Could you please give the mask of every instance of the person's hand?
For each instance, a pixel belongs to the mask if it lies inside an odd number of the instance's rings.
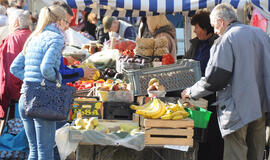
[[[95,73],[96,73],[96,69],[94,68],[83,68],[84,72],[84,76],[83,79],[87,79],[88,80],[92,79]]]
[[[191,98],[191,97],[188,91],[188,88],[186,89],[185,90],[181,92],[181,96],[183,101],[184,101],[185,103],[187,98]]]
[[[67,64],[68,65],[73,65],[77,60],[72,57],[73,56],[68,56],[67,58],[66,56]]]

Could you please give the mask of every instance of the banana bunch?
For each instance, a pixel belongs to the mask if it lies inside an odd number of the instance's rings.
[[[157,98],[153,98],[152,100],[145,104],[141,106],[139,106],[131,105],[130,108],[136,110],[136,113],[143,116],[143,117],[153,119],[157,119],[164,115],[166,111],[166,105],[161,100]]]
[[[185,118],[189,116],[189,113],[185,111],[184,107],[180,106],[177,104],[170,103],[166,105],[166,112],[162,117],[161,115],[161,119],[168,120],[180,120]]]

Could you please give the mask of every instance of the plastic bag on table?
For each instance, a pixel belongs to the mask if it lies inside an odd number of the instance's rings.
[[[65,125],[56,131],[55,140],[57,145],[61,160],[65,160],[77,147],[79,143],[79,140],[78,142],[72,141],[74,142],[69,141],[69,124],[67,124]]]
[[[74,59],[79,60],[80,60],[80,61],[85,59],[89,57],[89,55],[88,51],[83,49],[79,49],[75,47],[69,46],[65,46],[65,47],[62,53],[64,57],[68,56],[72,56]]]
[[[70,46],[71,45],[81,48],[83,44],[89,44],[91,41],[79,33],[74,30],[70,28],[69,29],[65,31],[65,33],[67,37],[67,42]]]
[[[117,59],[117,58],[119,55],[119,51],[114,49],[113,50],[109,49],[107,50],[103,50],[99,52],[97,52],[94,54],[88,57],[87,60],[85,60],[86,63],[90,62],[94,64],[96,68],[100,69],[104,69],[108,67],[109,68],[115,68],[115,63]]]

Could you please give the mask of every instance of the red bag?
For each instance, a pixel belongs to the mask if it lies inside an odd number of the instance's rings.
[[[162,65],[174,64],[175,62],[175,61],[172,55],[168,53],[169,54],[164,54],[162,57]]]
[[[259,10],[255,9],[254,10],[252,16],[252,18],[250,24],[253,26],[255,26],[260,28],[264,31],[266,32],[268,23],[268,20],[261,14]]]

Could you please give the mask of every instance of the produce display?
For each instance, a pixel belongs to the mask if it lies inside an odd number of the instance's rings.
[[[93,80],[84,81],[79,80],[73,83],[70,82],[65,85],[70,86],[77,88],[75,89],[78,90],[90,89],[95,85],[93,84],[97,81]]]
[[[128,84],[123,81],[118,79],[119,80],[106,79],[108,80],[104,81],[104,83],[102,83],[98,86],[97,87],[97,91],[128,91],[132,90],[131,84]]]
[[[139,124],[119,122],[114,123],[112,122],[108,122],[101,120],[101,122],[96,118],[98,117],[92,117],[88,119],[84,118],[78,118],[74,121],[74,125],[70,127],[72,128],[70,129],[77,130],[85,131],[89,130],[93,130],[104,133],[108,134],[111,133],[118,133],[125,132],[129,134],[133,135],[138,132],[140,132],[140,129],[138,125]]]
[[[118,49],[120,53],[124,52],[126,50],[131,50],[135,49],[136,43],[132,41],[126,40],[115,40],[115,44],[113,48],[114,49]]]
[[[110,79],[96,88],[98,94],[101,100],[101,101],[106,102],[132,102],[134,101],[133,88],[131,85],[132,84],[128,84],[120,80],[118,80],[114,81]]]
[[[153,98],[152,100],[145,104],[141,106],[131,105],[130,108],[136,110],[136,114],[142,115],[143,117],[153,119],[157,119],[164,115],[166,112],[166,107],[165,103],[161,101],[161,100],[157,98]]]
[[[189,115],[189,113],[185,111],[184,107],[182,106],[177,105],[179,104],[169,103],[166,106],[166,112],[162,117],[161,115],[161,119],[170,120],[180,120],[188,117]]]
[[[125,55],[121,55],[118,60],[117,63],[117,71],[121,72],[123,68],[124,69],[138,69],[148,67],[152,66],[151,65],[151,58],[147,57],[139,56],[141,55],[136,55],[132,57],[132,56]]]
[[[133,50],[125,50],[122,54],[122,55],[133,58],[135,54]]]
[[[75,125],[74,128],[77,129],[83,129],[81,130],[85,129],[88,130],[95,129],[98,125],[98,121],[97,117],[92,117],[88,119],[77,118],[75,121]]]
[[[143,116],[143,117],[151,119],[161,119],[159,118],[166,120],[180,120],[188,117],[189,115],[189,113],[185,111],[184,107],[177,104],[170,103],[166,104],[159,99],[157,98],[153,98],[153,99],[143,105],[138,105],[140,106],[135,105],[131,105],[130,108],[137,111],[136,112],[136,113]]]
[[[107,68],[102,72],[101,71],[101,75],[100,78],[105,80],[110,79],[123,79],[123,74],[121,73],[116,73],[118,72],[114,70],[116,69]]]
[[[70,128],[77,131],[83,132],[93,130],[107,134],[111,133],[116,134],[124,132],[133,135],[141,130],[137,121],[132,121],[136,124],[126,123],[111,126],[114,122],[106,122],[105,117],[102,112],[101,117],[90,117],[95,115],[85,115],[93,112],[89,110],[91,96],[100,96],[95,100],[101,105],[113,102],[127,103],[127,105],[120,109],[129,109],[127,106],[136,111],[136,116],[140,115],[146,119],[155,122],[160,121],[165,122],[168,124],[175,123],[179,120],[186,118],[194,114],[185,108],[195,109],[195,106],[188,103],[167,103],[168,100],[159,97],[165,97],[166,93],[165,85],[169,91],[169,88],[164,81],[164,85],[160,84],[162,77],[158,78],[153,78],[149,81],[141,82],[142,83],[146,83],[144,90],[144,92],[148,82],[148,90],[147,88],[148,97],[143,98],[141,105],[129,105],[134,103],[134,88],[139,86],[134,86],[130,83],[126,83],[122,72],[119,72],[123,69],[139,69],[149,67],[164,65],[174,64],[175,60],[168,51],[168,41],[166,37],[159,37],[157,38],[140,38],[136,39],[136,43],[132,41],[122,39],[109,41],[107,43],[111,43],[110,49],[106,49],[106,43],[104,45],[105,47],[101,51],[91,55],[85,60],[80,63],[79,61],[73,62],[73,65],[79,68],[97,68],[97,70],[91,79],[85,81],[79,80],[73,83],[67,83],[68,86],[74,86],[77,90],[77,96],[81,93],[88,92],[88,98],[83,99],[79,98],[75,99],[79,105],[77,107],[78,112],[74,112],[73,124]],[[93,49],[89,44],[84,46],[89,52],[93,53]],[[113,115],[112,111],[107,113]],[[79,110],[80,107],[86,110]],[[124,115],[119,113],[119,117]],[[169,132],[167,136],[172,136]],[[120,71],[117,69],[120,65]],[[83,105],[89,107],[87,108],[83,107]],[[113,108],[113,112],[117,109]],[[152,76],[159,77],[157,75]],[[92,118],[86,118],[87,116]],[[160,128],[164,129],[163,126]],[[93,104],[95,103],[91,100]]]

